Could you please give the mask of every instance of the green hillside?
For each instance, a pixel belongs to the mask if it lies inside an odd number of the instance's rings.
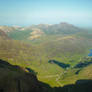
[[[7,32],[3,31],[6,35],[1,34],[0,37],[0,59],[1,59],[5,60],[14,65],[19,65],[22,67],[29,69],[29,68],[33,69],[36,73],[39,80],[48,84],[53,87],[63,86],[69,84],[74,83],[78,80],[84,78],[91,79],[92,76],[91,75],[86,77],[86,73],[84,73],[85,69],[89,69],[89,65],[81,68],[73,68],[78,64],[80,64],[80,62],[84,62],[86,60],[82,58],[87,58],[88,56],[89,51],[92,47],[92,43],[91,34],[86,34],[86,31],[84,31],[72,25],[66,24],[56,24],[58,25],[49,26],[49,27],[46,25],[38,25],[30,27],[25,27],[24,29],[20,28]],[[69,65],[68,69],[63,67],[67,65]],[[54,62],[50,62],[49,64],[49,61],[56,61]],[[50,29],[51,27],[51,31],[50,33]],[[56,29],[57,31],[57,32],[55,31]],[[89,62],[89,60],[86,61]]]

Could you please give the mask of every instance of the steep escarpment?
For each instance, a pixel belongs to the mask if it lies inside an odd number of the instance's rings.
[[[38,81],[36,75],[34,75],[34,74],[30,72],[30,73],[25,70],[27,69],[21,68],[22,67],[12,65],[5,61],[0,59],[0,92],[45,92],[45,91],[47,92],[46,88],[44,87],[42,83]]]

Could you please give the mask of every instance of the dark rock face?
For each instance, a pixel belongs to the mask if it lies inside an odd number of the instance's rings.
[[[92,90],[92,80],[78,80],[78,82],[77,80],[75,84],[73,84],[67,85],[63,87],[56,87],[54,88],[54,92],[91,92]]]
[[[0,92],[45,92],[46,88],[42,87],[44,86],[40,84],[42,83],[38,81],[36,76],[30,72],[30,73],[23,70],[21,67],[17,66],[17,67],[12,65],[5,61],[0,59]]]

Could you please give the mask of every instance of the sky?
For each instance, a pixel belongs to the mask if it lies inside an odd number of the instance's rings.
[[[77,26],[84,27],[92,27],[92,0],[0,0],[0,25],[13,25],[26,26],[34,24],[57,24],[61,22],[67,22],[71,24],[73,24]]]

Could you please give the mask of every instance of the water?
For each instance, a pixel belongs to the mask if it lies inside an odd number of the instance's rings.
[[[90,49],[90,54],[89,52],[88,56],[92,56],[92,49]]]

